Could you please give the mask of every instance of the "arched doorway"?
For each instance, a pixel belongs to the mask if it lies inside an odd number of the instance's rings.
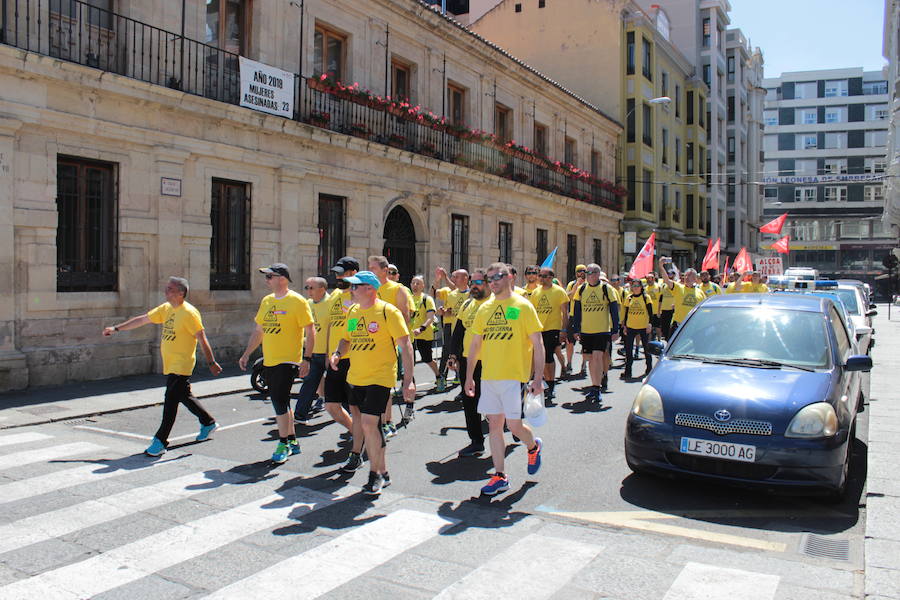
[[[402,283],[409,285],[411,279],[416,273],[416,238],[414,224],[407,210],[401,206],[396,206],[390,212],[385,220],[384,231],[385,242],[383,252],[390,262],[398,267]]]

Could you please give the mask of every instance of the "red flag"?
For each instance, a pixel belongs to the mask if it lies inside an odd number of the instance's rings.
[[[635,259],[629,272],[629,277],[633,279],[639,279],[645,276],[653,270],[653,259],[655,248],[655,232],[653,232],[642,248],[639,254]]]
[[[734,269],[739,273],[742,274],[747,271],[752,271],[752,263],[748,255],[745,247],[742,247],[733,264]]]
[[[720,240],[718,237],[713,245],[711,238],[705,256],[701,265],[701,270],[714,269],[718,269],[720,246]]]
[[[762,233],[780,234],[788,213],[785,213],[761,227],[759,231]]]
[[[789,235],[787,235],[775,242],[771,245],[771,249],[775,250],[778,253],[782,254],[786,254],[790,252],[789,242],[790,240]]]

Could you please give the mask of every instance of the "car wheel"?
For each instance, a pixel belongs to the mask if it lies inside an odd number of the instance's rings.
[[[840,484],[838,488],[829,492],[825,497],[825,501],[829,503],[839,503],[843,501],[847,491],[849,480],[849,473],[853,455],[853,448],[856,437],[856,421],[855,418],[849,432],[847,444],[847,451],[845,456],[845,460],[843,464]]]
[[[263,369],[259,369],[254,369],[251,374],[251,385],[253,389],[262,394],[267,394],[267,384],[265,378]]]

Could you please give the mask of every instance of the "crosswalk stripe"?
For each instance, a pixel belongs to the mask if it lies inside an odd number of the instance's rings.
[[[53,438],[52,436],[36,432],[24,432],[15,434],[0,436],[0,447],[10,445],[41,441]]]
[[[91,597],[142,578],[161,570],[191,559],[283,522],[332,505],[344,499],[298,486],[233,508],[174,527],[81,561],[0,587],[0,599],[19,600],[23,598],[62,599],[77,599]]]
[[[76,443],[56,445],[50,445],[41,448],[9,454],[4,456],[0,456],[0,470],[46,461],[53,460],[83,453],[105,450],[106,447],[86,442],[76,442]]]
[[[22,519],[0,527],[0,553],[6,552],[61,536],[195,495],[223,485],[242,481],[248,478],[232,473],[224,473],[211,476],[205,473],[194,473],[151,485],[138,487],[99,499],[82,502],[68,507]]]
[[[104,462],[99,462],[49,473],[0,485],[0,503],[12,502],[64,489],[86,483],[97,481],[159,466],[167,465],[172,461],[164,460],[150,460],[146,456],[140,455],[117,460],[111,460]]]
[[[373,521],[299,555],[280,562],[217,591],[206,598],[217,599],[264,597],[295,597],[307,599],[316,598],[325,594],[435,536],[458,521],[446,519],[436,515],[401,508],[383,518]]]
[[[664,600],[706,600],[710,598],[727,598],[731,600],[770,600],[774,598],[780,577],[775,575],[747,571],[691,562],[686,564],[664,596]]]
[[[530,534],[523,538],[435,596],[435,600],[483,598],[493,598],[499,594],[504,597],[537,600],[549,598],[555,594],[602,551],[602,546],[536,534]]]

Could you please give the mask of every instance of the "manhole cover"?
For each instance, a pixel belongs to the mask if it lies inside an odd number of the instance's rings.
[[[836,560],[849,561],[850,547],[849,540],[843,539],[831,538],[815,534],[806,534],[802,544],[803,551],[806,555],[817,557],[828,558]]]
[[[60,407],[52,405],[45,406],[37,406],[25,408],[21,409],[25,412],[35,415],[43,415],[55,413],[59,412],[62,410]]]

